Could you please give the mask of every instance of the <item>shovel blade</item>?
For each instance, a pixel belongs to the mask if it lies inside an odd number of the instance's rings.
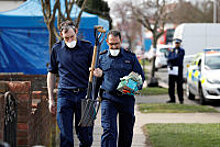
[[[81,102],[81,118],[79,124],[79,126],[84,127],[89,127],[94,125],[94,120],[96,119],[97,111],[99,110],[97,110],[99,103],[99,101],[90,99],[82,99]]]

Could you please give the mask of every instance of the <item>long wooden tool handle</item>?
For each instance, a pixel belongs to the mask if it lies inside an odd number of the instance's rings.
[[[104,33],[107,32],[102,28],[96,30],[99,32]]]
[[[98,30],[97,31],[101,33],[105,33],[106,32],[103,27],[104,26],[97,26],[93,27]]]
[[[103,29],[103,26],[97,25],[93,27],[95,28],[93,29],[98,29],[96,30],[100,29]]]
[[[91,64],[91,68],[89,78],[89,82],[91,82],[92,84],[93,73],[95,65],[97,52],[97,45],[94,46],[92,61]]]

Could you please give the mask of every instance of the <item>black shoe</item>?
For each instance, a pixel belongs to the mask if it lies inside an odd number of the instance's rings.
[[[168,100],[170,101],[166,101],[166,103],[175,103],[175,101],[174,101]]]
[[[181,104],[184,104],[184,102],[182,101],[178,102]]]

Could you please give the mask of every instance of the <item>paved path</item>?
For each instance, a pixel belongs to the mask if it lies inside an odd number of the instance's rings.
[[[145,137],[142,131],[141,126],[140,127],[138,123],[135,123],[134,130],[133,142],[132,147],[146,147],[145,144]],[[101,124],[101,116],[99,111],[97,118],[96,122],[95,120],[96,125],[95,123],[94,134],[93,132],[94,139],[92,147],[99,147],[101,146],[100,143],[102,131]],[[77,144],[79,144],[78,140],[76,136],[76,134],[74,137],[75,147],[80,146]],[[135,111],[136,118],[136,122],[139,121],[141,121],[141,118],[136,115],[137,111]]]
[[[168,99],[168,95],[158,95],[156,96],[137,96],[136,98],[135,113],[136,119],[134,129],[134,133],[132,147],[148,147],[145,143],[146,138],[141,127],[149,123],[220,123],[220,113],[181,113],[176,114],[174,113],[150,113],[148,114],[140,113],[137,108],[137,104],[142,103],[165,103]],[[102,130],[101,125],[101,119],[100,112],[99,112],[94,130],[94,141],[92,147],[100,147],[100,143]],[[184,103],[187,104],[197,104],[196,102],[185,99]],[[78,146],[78,140],[75,135],[75,146]]]

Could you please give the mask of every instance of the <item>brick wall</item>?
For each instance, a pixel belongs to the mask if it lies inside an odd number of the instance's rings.
[[[4,122],[5,110],[5,106],[4,93],[8,91],[9,89],[8,84],[4,82],[0,82],[0,141],[3,141],[4,133]]]
[[[46,89],[46,75],[0,75],[0,81],[31,81],[31,85],[33,90],[36,91],[44,89]]]
[[[32,101],[31,94],[31,82],[29,81],[12,81],[14,82],[9,82],[9,90],[14,93],[15,98],[17,101],[17,140],[17,145],[20,146],[26,146],[31,143],[29,139],[28,136],[31,132],[30,131],[30,122],[32,105],[31,106]]]
[[[33,101],[32,102],[33,107],[32,112],[31,120],[30,125],[31,123],[31,128],[32,132],[30,136],[30,140],[31,144],[29,145],[37,145],[52,146],[56,141],[56,117],[51,115],[48,109],[47,92],[43,91],[33,91],[32,94]]]
[[[32,91],[31,81],[14,81],[8,82],[4,81],[3,83],[1,80],[0,85],[0,91],[4,93],[8,90],[12,92],[15,97],[17,101],[17,128],[16,137],[17,145],[18,147],[22,147],[36,145],[40,145],[51,146],[51,144],[54,144],[54,133],[56,136],[56,126],[55,117],[50,114],[48,110],[47,94],[46,91]],[[4,103],[3,101],[4,99],[2,95],[0,95],[0,122],[1,126],[0,131],[0,141],[3,141],[3,130],[4,116],[3,110],[4,112]]]
[[[2,94],[0,94],[0,141],[3,141],[3,137],[4,123],[4,118],[3,120],[4,116],[4,95]]]

